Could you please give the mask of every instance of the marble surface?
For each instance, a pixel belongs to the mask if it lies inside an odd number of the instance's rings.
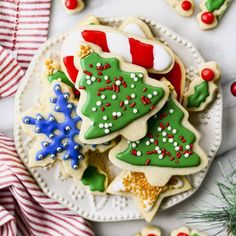
[[[107,16],[144,16],[164,24],[171,29],[190,40],[196,45],[206,60],[214,60],[218,62],[222,69],[222,78],[221,83],[224,95],[224,108],[223,135],[222,144],[216,160],[211,169],[203,186],[193,197],[173,208],[167,211],[161,213],[154,219],[152,223],[160,226],[163,230],[165,236],[173,228],[187,223],[187,220],[183,217],[185,212],[187,212],[195,206],[202,206],[208,202],[213,201],[206,191],[209,189],[216,191],[214,181],[221,178],[221,171],[218,162],[221,162],[223,166],[229,167],[228,159],[236,166],[233,159],[236,154],[236,147],[235,143],[236,133],[236,98],[231,95],[230,88],[232,81],[236,80],[236,46],[235,39],[236,37],[235,22],[236,5],[234,0],[228,11],[223,18],[218,28],[212,31],[202,32],[199,28],[195,18],[186,19],[179,16],[166,4],[164,0],[121,0],[117,1],[111,0],[87,0],[87,7],[82,13],[74,16],[68,16],[63,9],[59,0],[54,0],[52,4],[52,8],[49,37],[66,31],[84,17],[88,15]],[[135,221],[108,223],[91,223],[97,236],[129,236],[141,229],[145,222],[141,221]],[[13,136],[14,104],[14,98],[7,98],[0,101],[0,132]],[[217,231],[209,231],[211,236]],[[221,236],[227,235],[225,233],[220,233]],[[200,224],[199,228],[203,228]]]

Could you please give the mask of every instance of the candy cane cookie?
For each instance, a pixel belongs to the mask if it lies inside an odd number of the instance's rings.
[[[61,63],[63,67],[64,71],[73,82],[75,82],[78,74],[78,68],[75,67],[74,60],[74,56],[78,50],[79,43],[83,42],[87,42],[92,43],[100,47],[105,52],[109,52],[117,55],[122,57],[125,61],[145,68],[154,73],[164,73],[169,72],[172,68],[174,64],[174,55],[171,49],[167,47],[163,44],[157,40],[153,41],[154,40],[143,39],[129,34],[113,28],[108,26],[94,25],[79,27],[78,29],[70,33],[70,34],[66,39],[62,47],[61,54]]]

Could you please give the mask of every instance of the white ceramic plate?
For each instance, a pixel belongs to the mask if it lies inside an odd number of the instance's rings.
[[[32,169],[28,167],[28,159],[27,155],[30,145],[29,138],[24,133],[20,127],[19,123],[22,120],[17,120],[19,114],[34,106],[42,90],[42,85],[39,78],[43,69],[43,60],[50,56],[59,56],[61,46],[67,34],[63,34],[52,38],[48,40],[35,56],[30,65],[26,75],[19,88],[16,97],[16,104],[15,138],[17,150],[22,160],[42,189],[47,195],[81,215],[83,217],[95,221],[115,221],[139,219],[142,218],[138,211],[133,199],[119,196],[94,196],[85,192],[85,191],[77,188],[72,180],[62,180],[58,177],[59,167],[57,164],[50,168],[36,168]],[[161,210],[167,209],[181,202],[192,195],[200,186],[205,177],[219,147],[221,142],[222,103],[222,96],[220,90],[216,99],[212,105],[205,111],[201,113],[196,113],[190,114],[190,119],[194,125],[202,133],[202,138],[200,144],[208,155],[209,161],[208,167],[196,174],[190,176],[190,180],[194,188],[190,191],[173,196],[165,200],[161,206]],[[165,27],[147,19],[143,19],[151,28],[156,37],[171,47],[182,60],[187,68],[186,72],[188,79],[192,79],[197,72],[198,65],[204,61],[204,60],[192,43],[183,38]],[[101,22],[113,26],[118,26],[125,18],[100,18]]]

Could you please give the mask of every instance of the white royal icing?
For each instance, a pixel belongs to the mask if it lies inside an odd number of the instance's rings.
[[[146,36],[145,33],[143,31],[140,27],[140,26],[134,23],[130,24],[129,24],[125,26],[122,30],[123,31],[137,36],[141,38],[144,38],[145,40]]]

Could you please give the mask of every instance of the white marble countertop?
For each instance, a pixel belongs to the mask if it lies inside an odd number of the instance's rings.
[[[84,17],[88,15],[107,16],[144,16],[166,25],[168,27],[193,42],[202,54],[205,59],[217,61],[222,69],[222,78],[221,83],[224,94],[224,111],[223,134],[223,141],[216,160],[209,173],[203,186],[193,197],[173,208],[160,214],[153,220],[152,224],[159,225],[163,230],[166,235],[173,228],[188,222],[179,215],[192,209],[193,205],[198,206],[205,205],[201,202],[211,202],[211,197],[206,193],[206,189],[214,190],[214,180],[220,178],[221,173],[217,162],[219,161],[226,165],[228,164],[228,159],[232,159],[236,153],[236,147],[235,143],[236,133],[236,99],[230,93],[230,86],[232,81],[236,80],[236,33],[235,26],[236,20],[234,20],[236,9],[235,0],[223,18],[218,28],[212,31],[202,32],[199,28],[195,18],[186,19],[179,16],[166,4],[164,0],[121,0],[117,1],[109,0],[87,0],[87,8],[80,14],[72,16],[68,16],[63,9],[59,0],[54,0],[52,4],[52,10],[49,37],[66,31]],[[141,229],[145,222],[141,221],[135,221],[108,223],[91,223],[97,236],[127,236],[132,235]],[[1,117],[0,126],[0,131],[13,137],[13,130],[14,98],[7,98],[0,101],[0,113]],[[221,236],[227,235],[225,233],[220,233]]]

